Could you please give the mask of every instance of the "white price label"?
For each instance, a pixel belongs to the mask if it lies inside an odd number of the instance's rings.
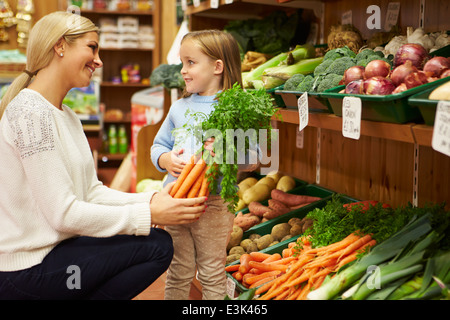
[[[301,131],[308,125],[309,119],[309,112],[308,97],[308,93],[306,92],[299,97],[298,102],[299,122],[299,131]]]
[[[299,149],[303,149],[304,145],[304,131],[297,131],[296,136],[296,147]]]
[[[384,28],[384,31],[389,32],[393,26],[397,25],[398,18],[400,9],[400,2],[390,2],[388,5]]]
[[[217,0],[211,0],[210,3],[211,8],[216,9],[219,7],[219,2],[221,1]]]
[[[450,102],[446,101],[439,101],[437,106],[434,126],[432,140],[432,148],[436,151],[440,152],[450,157]]]
[[[361,110],[362,108],[361,99],[356,97],[344,97],[342,107],[342,130],[343,136],[352,139],[359,140],[360,136],[361,128]]]
[[[231,278],[227,277],[226,290],[227,295],[232,299],[234,298],[235,292],[236,284]]]
[[[341,24],[344,25],[348,24],[352,24],[352,10],[351,10],[344,12],[341,17]]]
[[[193,4],[195,8],[196,7],[200,6],[200,0],[193,0]]]

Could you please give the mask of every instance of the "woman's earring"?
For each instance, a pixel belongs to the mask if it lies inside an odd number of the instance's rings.
[[[60,53],[60,57],[63,57],[65,55],[62,53]]]

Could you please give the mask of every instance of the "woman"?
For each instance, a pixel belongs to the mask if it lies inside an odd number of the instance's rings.
[[[87,87],[96,68],[102,67],[99,52],[98,28],[89,19],[66,12],[56,12],[43,17],[32,29],[28,42],[26,70],[11,85],[1,103],[0,110],[0,299],[131,299],[145,289],[166,270],[172,258],[173,248],[171,237],[164,230],[151,228],[151,225],[176,225],[196,221],[205,210],[204,199],[173,199],[168,193],[173,184],[168,186],[161,193],[129,194],[109,189],[98,181],[90,149],[81,125],[74,112],[62,104],[64,97],[72,87]]]

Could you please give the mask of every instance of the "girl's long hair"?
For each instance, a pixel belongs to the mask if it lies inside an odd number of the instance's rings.
[[[188,33],[183,37],[182,42],[188,39],[193,40],[200,48],[202,52],[214,60],[222,60],[224,65],[223,80],[223,90],[231,89],[236,82],[242,86],[241,60],[239,47],[237,42],[232,35],[226,32],[218,30],[202,30]],[[184,98],[192,95],[185,90],[184,91],[182,97]]]
[[[27,58],[26,69],[31,75],[24,72],[17,76],[6,92],[0,104],[0,120],[8,105],[20,91],[28,86],[32,80],[33,75],[35,75],[42,69],[48,66],[52,60],[55,53],[53,48],[62,38],[70,45],[86,33],[91,32],[98,32],[99,30],[92,21],[82,16],[67,12],[62,11],[58,11],[49,14],[40,19],[31,30],[28,42],[26,56]]]

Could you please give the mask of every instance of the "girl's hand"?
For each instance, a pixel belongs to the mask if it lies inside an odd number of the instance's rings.
[[[209,138],[205,141],[204,145],[204,149],[210,152],[211,156],[214,157],[215,155],[214,151],[213,146],[215,139],[216,138]]]
[[[207,197],[175,199],[169,195],[171,189],[175,183],[174,182],[169,184],[160,192],[155,194],[150,201],[151,217],[151,221],[152,225],[177,225],[191,223],[197,221],[204,212],[206,208],[205,203]]]
[[[161,155],[160,160],[159,160],[161,168],[163,168],[167,170],[172,176],[177,177],[179,176],[183,168],[186,163],[180,156],[184,151],[185,150],[181,149],[177,151],[174,151],[176,150]]]

